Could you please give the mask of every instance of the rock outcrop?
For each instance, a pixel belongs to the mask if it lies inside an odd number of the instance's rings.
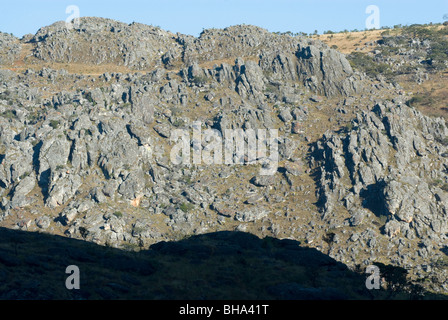
[[[434,247],[444,248],[446,242],[448,210],[445,199],[448,195],[447,184],[447,171],[446,160],[443,155],[447,151],[446,138],[448,131],[445,121],[441,118],[430,118],[404,105],[388,102],[375,105],[371,111],[360,114],[348,129],[339,133],[327,133],[315,146],[313,162],[316,166],[318,181],[318,194],[322,207],[322,219],[333,225],[344,225],[358,226],[371,223],[378,218],[381,222],[380,231],[390,238],[424,241],[430,241]],[[403,263],[409,259],[415,259],[422,254],[421,250],[408,251],[403,246],[398,254],[398,259]],[[347,214],[339,214],[343,207]]]
[[[415,279],[429,279],[427,286],[435,291],[446,292],[447,269],[440,264],[448,241],[447,123],[441,118],[427,117],[406,105],[407,94],[391,83],[370,78],[352,68],[344,55],[319,41],[298,36],[275,34],[254,26],[239,26],[206,30],[198,37],[171,33],[156,27],[123,23],[103,18],[82,18],[79,28],[67,29],[62,21],[43,28],[34,35],[20,40],[0,33],[0,226],[58,234],[113,247],[139,250],[158,243],[221,230],[243,231],[265,237],[297,239],[354,269],[378,262],[406,267]],[[225,145],[228,131],[245,143],[240,149]],[[271,289],[278,293],[286,290],[283,285]]]

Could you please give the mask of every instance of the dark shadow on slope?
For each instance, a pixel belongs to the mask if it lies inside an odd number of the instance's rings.
[[[387,185],[386,182],[381,180],[373,184],[367,186],[367,187],[360,191],[360,196],[362,200],[362,204],[364,208],[368,209],[372,212],[378,217],[389,214],[385,205],[385,201],[383,201],[384,195],[384,189]]]
[[[322,172],[319,165],[316,167],[312,168],[311,173],[310,171],[310,176],[313,180],[316,188],[316,193],[317,201],[313,204],[321,210],[323,210],[323,206],[324,206],[326,201],[325,194],[322,189],[320,182],[322,176]],[[312,143],[308,145],[309,147],[308,156],[307,154],[308,159],[317,159],[317,161],[322,161],[323,155],[321,151],[317,147],[317,143]],[[309,164],[311,168],[312,167],[310,162]]]
[[[153,245],[148,251],[130,252],[63,237],[39,233],[33,233],[0,228],[0,299],[188,299],[192,300],[207,299],[325,299],[369,299],[390,297],[380,290],[367,290],[365,286],[366,274],[352,272],[344,265],[314,249],[303,247],[297,241],[268,238],[261,239],[253,235],[239,232],[220,232],[194,236],[177,242],[163,242]],[[68,265],[77,265],[80,271],[80,289],[69,290],[64,286],[68,276],[65,272]]]
[[[48,186],[51,173],[51,169],[50,168],[44,171],[39,175],[39,171],[40,163],[39,159],[40,153],[43,143],[43,141],[39,141],[33,148],[33,163],[34,171],[35,171],[38,178],[38,184],[41,189],[45,201],[48,196]]]
[[[445,246],[439,250],[447,256],[448,256],[448,246]]]

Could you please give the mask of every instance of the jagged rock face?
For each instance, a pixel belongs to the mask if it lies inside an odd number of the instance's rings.
[[[255,26],[235,26],[220,30],[216,29],[206,30],[197,38],[183,35],[175,35],[157,28],[134,23],[129,25],[109,19],[93,18],[81,18],[79,28],[67,30],[65,22],[59,22],[39,30],[31,41],[35,43],[34,56],[44,61],[71,63],[106,64],[117,64],[126,66],[132,69],[141,70],[163,65],[169,67],[185,63],[191,66],[187,73],[190,79],[197,77],[207,77],[210,72],[200,70],[196,63],[240,57],[255,56],[261,57],[259,65],[249,60],[241,66],[236,65],[237,75],[224,62],[217,76],[222,80],[234,80],[238,77],[236,90],[243,96],[255,96],[263,90],[266,82],[263,72],[273,75],[271,79],[284,80],[299,80],[312,90],[328,96],[339,94],[348,95],[363,88],[353,77],[353,71],[344,55],[317,41],[308,41],[302,38],[276,35]],[[251,95],[246,95],[249,89]]]
[[[6,151],[0,164],[0,180],[3,185],[7,185],[14,184],[20,182],[21,177],[27,175],[33,171],[33,157],[32,146],[29,141],[11,141],[11,143]]]
[[[19,57],[21,50],[22,47],[20,42],[19,42],[17,38],[12,35],[6,33],[0,32],[0,65],[9,64],[11,63]]]
[[[276,53],[285,52],[294,52],[300,39],[296,38],[276,35],[256,26],[244,25],[239,25],[221,29],[214,29],[204,30],[198,38],[190,36],[180,36],[179,41],[184,47],[184,62],[188,64],[195,62],[210,61],[236,57],[257,56],[264,52],[272,52]]]
[[[312,45],[300,46],[296,54],[300,61],[298,69],[299,78],[312,90],[328,96],[332,96],[338,94],[343,94],[348,95],[357,89],[353,87],[354,79],[350,78],[354,73],[349,63],[343,54],[334,50],[320,46]]]
[[[446,203],[440,200],[446,198],[447,192],[440,189],[440,185],[446,182],[446,159],[442,156],[448,147],[441,142],[448,133],[448,129],[443,119],[425,117],[418,112],[404,105],[394,105],[390,102],[385,105],[376,105],[371,111],[358,116],[353,129],[342,135],[328,133],[317,145],[314,158],[320,169],[319,192],[323,207],[323,218],[330,220],[335,219],[338,207],[343,206],[352,214],[358,213],[363,207],[378,216],[388,217],[383,232],[391,237],[396,237],[400,234],[408,239],[423,238],[437,239],[439,245],[446,241],[448,210]]]
[[[127,24],[108,19],[98,18],[81,18],[79,28],[67,29],[65,22],[59,22],[39,30],[31,41],[37,43],[34,52],[34,56],[45,61],[72,63],[83,63],[96,64],[115,63],[135,69],[144,69],[161,63],[160,56],[168,50],[175,51],[177,46],[174,39],[174,35],[158,28],[136,23]]]
[[[40,229],[115,247],[147,247],[153,243],[218,230],[238,230],[301,240],[352,266],[371,263],[381,259],[401,265],[428,263],[424,259],[440,258],[435,249],[444,247],[447,239],[447,126],[442,119],[425,117],[404,105],[399,91],[392,85],[366,78],[351,68],[345,56],[317,41],[271,33],[258,27],[244,26],[206,30],[198,38],[166,32],[152,27],[97,18],[82,18],[79,29],[67,30],[62,22],[40,29],[26,46],[34,46],[33,68],[17,73],[0,68],[0,224],[31,230]],[[193,130],[209,130],[225,138],[227,129],[238,129],[237,134],[248,142],[247,130],[253,129],[266,147],[269,138],[256,130],[278,129],[278,137],[272,140],[278,151],[278,165],[269,177],[259,172],[268,162],[256,162],[232,149],[229,156],[236,164],[183,163],[175,164],[170,153],[176,141],[171,140],[173,132],[182,129],[189,133],[191,150],[205,152],[215,151],[209,140],[192,136]],[[123,67],[148,72],[107,72],[101,75],[75,74],[47,67],[38,69],[40,61]],[[9,41],[23,45],[24,41],[1,35]],[[255,157],[266,160],[267,155],[258,149]],[[351,119],[351,125],[340,128]],[[220,151],[230,151],[225,145]]]
[[[321,210],[321,219],[333,230],[341,228],[350,236],[347,249],[334,244],[335,249],[329,254],[343,257],[342,251],[347,250],[356,254],[367,247],[375,257],[391,255],[389,249],[396,245],[393,260],[395,264],[413,266],[431,261],[430,255],[439,256],[446,246],[448,210],[446,199],[448,195],[447,167],[445,155],[447,148],[446,140],[448,129],[443,119],[427,117],[403,104],[387,101],[376,105],[369,111],[359,114],[352,124],[338,133],[326,132],[314,148],[312,162],[317,170],[317,194],[319,198]],[[445,271],[437,270],[438,277],[445,279]],[[364,230],[363,234],[358,233],[360,229]]]

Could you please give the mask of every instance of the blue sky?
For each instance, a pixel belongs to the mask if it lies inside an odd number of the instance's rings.
[[[274,31],[287,31],[312,33],[316,29],[320,33],[327,30],[339,31],[365,28],[367,16],[366,9],[368,5],[376,5],[380,11],[380,26],[407,25],[416,23],[443,22],[443,16],[448,13],[448,0],[428,0],[424,1],[406,0],[245,0],[129,0],[123,1],[107,0],[15,0],[2,3],[0,14],[0,31],[11,33],[19,37],[29,33],[35,33],[39,28],[67,18],[66,9],[69,5],[79,6],[81,16],[96,16],[114,19],[129,23],[138,22],[159,26],[169,31],[197,35],[205,28],[221,28],[238,24],[253,24]]]

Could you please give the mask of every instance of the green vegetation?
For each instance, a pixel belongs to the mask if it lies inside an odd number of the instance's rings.
[[[131,103],[127,102],[124,103],[118,106],[118,108],[123,109],[129,108],[131,105]]]
[[[180,209],[184,212],[186,213],[192,210],[193,208],[194,210],[194,206],[193,204],[188,202],[183,202],[185,203],[180,204],[179,209]]]
[[[25,178],[31,174],[30,172],[26,172],[20,176],[19,179],[21,180]]]
[[[426,69],[429,71],[438,71],[446,69],[448,58],[448,41],[446,37],[448,34],[448,28],[440,28],[429,27],[426,25],[412,25],[402,27],[401,34],[395,36],[391,36],[391,33],[382,32],[383,38],[381,42],[386,45],[381,48],[382,54],[385,55],[398,54],[399,48],[402,47],[408,47],[412,41],[418,40],[421,41],[429,41],[429,47],[427,51],[426,57],[424,57],[426,64]]]
[[[50,120],[50,125],[53,129],[57,129],[59,126],[60,122],[56,120]]]
[[[389,80],[392,80],[394,75],[389,65],[384,63],[375,61],[375,59],[367,54],[360,52],[354,52],[347,56],[347,57],[352,67],[366,73],[370,78],[375,78],[379,75],[385,76],[384,77]]]
[[[278,32],[273,32],[274,34],[279,35],[288,35],[292,37],[301,36],[307,36],[307,33],[301,32],[296,32],[288,31],[284,32],[276,31]]]
[[[182,108],[178,107],[173,107],[172,109],[171,107],[171,112],[172,116],[177,117],[181,115],[182,115],[183,112]]]
[[[39,120],[39,114],[36,112],[32,112],[34,113],[30,113],[27,118],[28,118],[28,121],[32,124],[36,124]]]
[[[429,60],[429,66],[427,67],[437,70],[442,70],[446,68],[445,62],[448,61],[448,41],[445,36],[448,35],[448,29],[446,28],[438,29],[434,28],[430,28],[419,25],[414,25],[403,28],[403,34],[413,39],[417,38],[421,40],[430,40],[431,42],[430,48],[428,53],[427,60]]]
[[[439,186],[444,182],[440,179],[435,179],[428,184],[431,186]]]
[[[7,110],[3,112],[0,115],[5,118],[8,119],[13,119],[17,118],[17,116],[14,110]]]
[[[427,96],[428,95],[415,94],[411,99],[406,102],[406,105],[410,107],[414,107],[423,105],[427,105],[431,104],[431,97]]]
[[[91,103],[92,103],[95,107],[96,103],[93,98],[90,92],[89,91],[86,95],[85,93],[85,98]]]
[[[8,90],[3,91],[5,92],[0,93],[0,100],[5,100],[9,101],[11,97],[9,96],[11,96],[11,92]]]
[[[278,85],[273,84],[269,83],[268,83],[265,88],[265,93],[278,93],[279,89]]]
[[[331,231],[327,231],[324,237],[323,236],[323,240],[328,244],[331,245],[334,240],[335,237],[335,233]]]
[[[448,31],[447,28],[437,29],[439,28],[429,27],[426,25],[412,24],[414,25],[407,26],[403,26],[402,29],[402,34],[407,36],[411,38],[417,38],[421,40],[440,40],[444,35],[448,35]]]
[[[432,43],[430,51],[428,55],[428,59],[431,61],[430,65],[432,69],[439,70],[444,70],[446,67],[446,63],[448,60],[448,41],[444,39],[445,40],[439,40],[433,43]]]
[[[117,211],[112,214],[118,218],[121,218],[123,215],[123,213],[119,211]]]
[[[354,124],[351,122],[348,123],[342,128],[341,133],[350,133],[354,128]]]
[[[437,141],[445,146],[448,146],[448,137],[443,137],[445,138],[440,138],[436,139]]]
[[[208,78],[204,75],[200,75],[198,76],[194,76],[192,80],[193,83],[198,86],[202,86],[206,84],[208,82]]]
[[[182,179],[182,182],[188,185],[194,184],[193,183],[194,181],[190,175],[183,175],[181,179]]]
[[[184,124],[185,126],[185,124],[184,120],[180,119],[181,118],[176,118],[176,119],[172,121],[172,125],[176,127],[182,127]]]
[[[124,244],[123,242],[123,248],[125,251],[132,252],[137,252],[141,249],[139,245],[138,244],[130,243],[125,242]]]

